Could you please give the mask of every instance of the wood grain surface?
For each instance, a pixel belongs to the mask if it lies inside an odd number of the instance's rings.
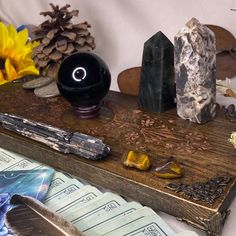
[[[104,160],[98,161],[90,161],[78,156],[61,154],[43,145],[6,130],[0,127],[0,146],[27,156],[33,159],[77,176],[95,184],[116,192],[121,195],[138,201],[157,210],[163,211],[206,231],[213,235],[220,235],[224,221],[228,213],[228,208],[236,192],[235,184],[236,168],[236,151],[228,140],[232,131],[236,128],[234,123],[230,123],[222,114],[218,114],[215,120],[203,125],[194,124],[177,117],[175,109],[159,114],[142,111],[138,108],[136,97],[110,91],[105,99],[99,117],[91,120],[82,120],[78,118],[69,104],[61,97],[45,99],[37,98],[32,91],[25,91],[20,83],[14,83],[0,86],[0,111],[17,115],[36,121],[45,123],[70,131],[77,131],[95,136],[101,139],[112,148],[111,154]],[[233,177],[231,182],[223,188],[224,192],[212,205],[188,198],[182,194],[173,192],[165,187],[168,183],[180,183],[191,184],[199,182],[205,182],[212,178],[225,175]],[[121,162],[122,154],[128,150],[135,150],[145,152],[150,156],[151,168],[145,172],[124,167]],[[184,171],[184,176],[180,179],[164,180],[157,177],[154,169],[170,156],[174,156],[181,165]]]

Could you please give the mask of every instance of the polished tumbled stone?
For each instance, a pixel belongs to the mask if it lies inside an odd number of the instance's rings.
[[[125,166],[129,167],[133,167],[140,170],[147,170],[150,166],[150,162],[149,158],[146,154],[130,150],[123,154],[122,161]]]
[[[142,65],[140,86],[139,93],[139,106],[147,110],[157,112],[162,112],[167,110],[175,106],[174,100],[175,94],[174,68],[174,49],[172,44],[168,38],[160,31],[145,42],[144,47]]]
[[[193,18],[181,29],[175,37],[175,64],[176,86],[177,113],[181,118],[191,120],[189,121],[199,123],[201,124],[213,119],[216,113],[216,104],[215,106],[216,98],[216,56],[215,37],[213,32],[205,26],[199,23],[199,21]]]
[[[25,89],[33,89],[42,87],[52,82],[53,80],[52,78],[46,77],[41,77],[25,82],[22,87]]]
[[[54,81],[49,84],[45,86],[38,88],[37,87],[34,91],[34,93],[37,97],[44,98],[50,98],[55,97],[59,95],[60,95],[60,93],[58,89],[56,81]]]
[[[174,157],[169,157],[167,161],[163,164],[155,168],[155,174],[160,178],[167,179],[171,179],[178,178],[182,177],[183,174],[182,169],[180,165]]]

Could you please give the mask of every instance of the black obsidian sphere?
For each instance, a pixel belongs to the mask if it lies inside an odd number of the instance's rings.
[[[58,75],[58,83],[57,81],[58,88],[62,96],[75,107],[79,108],[83,113],[99,105],[104,97],[107,93],[110,87],[111,80],[111,76],[108,68],[104,61],[99,57],[92,53],[84,53],[76,53],[66,58],[61,64],[59,68]]]

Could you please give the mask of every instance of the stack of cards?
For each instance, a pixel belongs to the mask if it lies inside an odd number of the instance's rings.
[[[8,151],[4,149],[0,148],[0,171],[5,171],[24,170],[30,170],[37,169],[45,167],[40,163],[36,162],[26,158],[25,156]]]
[[[118,195],[110,192],[102,192],[96,188],[66,174],[56,171],[50,185],[49,190],[45,199],[45,205],[55,212],[56,212],[72,223],[87,236],[97,236],[101,235],[112,236],[119,236],[123,235],[130,236],[145,236],[149,235],[166,236],[174,236],[175,232],[150,208],[144,207],[138,202],[128,202]],[[46,166],[26,158],[24,156],[13,153],[0,148],[0,163],[1,171],[16,170],[38,169]],[[196,233],[188,231],[186,232],[179,233],[178,236],[196,236]]]

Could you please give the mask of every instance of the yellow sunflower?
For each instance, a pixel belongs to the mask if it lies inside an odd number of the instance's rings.
[[[36,42],[32,43],[27,43],[28,37],[28,31],[27,29],[17,32],[13,25],[6,26],[0,21],[0,85],[17,79],[23,76],[28,75],[38,75],[39,71],[35,68],[35,64],[32,58],[32,50],[40,43]]]

